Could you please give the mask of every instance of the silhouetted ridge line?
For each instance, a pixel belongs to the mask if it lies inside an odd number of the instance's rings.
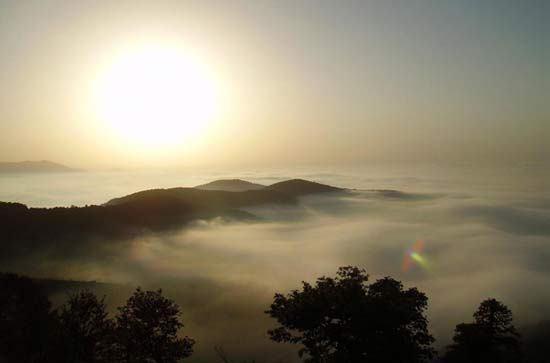
[[[79,170],[74,169],[61,164],[45,160],[40,161],[33,161],[11,162],[0,162],[0,173],[51,173],[70,172],[74,172]]]
[[[172,188],[168,189],[157,189],[142,191],[119,198],[112,199],[104,205],[107,206],[126,205],[130,204],[141,207],[148,207],[150,204],[155,205],[162,204],[187,205],[191,207],[221,210],[219,208],[235,208],[273,203],[296,203],[294,197],[274,191],[265,189],[234,192],[215,190],[206,190],[191,188]]]
[[[297,205],[299,196],[308,194],[342,190],[341,189],[302,180],[291,180],[260,189],[235,192],[189,188],[154,189],[137,192],[120,198],[115,198],[100,206],[96,205],[81,207],[31,208],[19,203],[8,203],[0,202],[0,227],[3,252],[0,261],[6,261],[15,257],[43,250],[47,245],[69,257],[79,255],[89,243],[96,243],[98,239],[110,241],[121,241],[141,235],[145,232],[158,232],[174,230],[196,220],[220,217],[224,219],[246,221],[254,221],[260,218],[243,208],[264,205]]]
[[[221,179],[204,184],[195,186],[196,189],[209,190],[215,190],[235,192],[239,192],[251,190],[257,190],[265,188],[265,185],[254,183],[239,179]]]
[[[344,189],[331,186],[310,181],[301,179],[294,179],[276,183],[269,186],[266,188],[273,190],[289,195],[298,196],[312,194],[332,192],[343,191]]]
[[[294,179],[277,183],[260,189],[239,191],[239,192],[223,190],[206,190],[198,187],[192,188],[184,188],[154,189],[137,192],[126,196],[110,200],[104,205],[109,206],[131,203],[144,203],[158,201],[181,203],[186,203],[190,205],[203,207],[207,206],[211,208],[228,207],[234,208],[274,203],[296,203],[296,197],[311,194],[343,191],[344,189],[305,180],[301,179]],[[219,185],[229,183],[234,186],[260,185],[241,180],[236,179],[234,180],[219,180],[203,185]]]

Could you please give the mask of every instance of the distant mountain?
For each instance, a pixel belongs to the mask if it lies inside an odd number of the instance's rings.
[[[227,219],[248,221],[259,219],[244,208],[265,205],[298,205],[300,196],[310,194],[343,191],[342,189],[303,180],[290,180],[259,189],[238,192],[189,188],[153,189],[139,192],[111,200],[103,205],[65,208],[29,208],[23,204],[0,202],[0,237],[3,252],[0,261],[20,254],[24,255],[43,248],[53,248],[67,254],[71,254],[100,240],[107,241],[124,240],[139,236],[148,231],[157,232],[167,231],[179,228],[192,221],[220,217]],[[243,185],[248,183],[241,181],[237,184]]]
[[[267,187],[241,180],[233,180],[229,181],[223,180],[213,182],[204,185],[229,185],[233,187],[241,186],[242,187],[252,185],[261,189],[238,191],[212,190],[200,188],[183,188],[155,189],[142,191],[108,201],[104,206],[126,205],[131,204],[142,207],[160,203],[186,204],[191,207],[203,209],[237,208],[272,203],[296,203],[299,196],[311,194],[343,191],[343,189],[301,179],[294,179],[273,184]]]
[[[254,183],[246,181],[239,179],[223,179],[196,186],[195,189],[208,190],[214,190],[234,192],[239,192],[251,190],[257,190],[266,188],[264,185]]]
[[[71,172],[78,171],[64,165],[49,161],[44,160],[40,161],[33,161],[11,162],[0,162],[0,173],[50,173]]]
[[[293,179],[273,184],[267,187],[267,189],[274,190],[278,192],[293,196],[300,196],[312,194],[343,191],[344,189],[301,179]]]
[[[205,190],[193,188],[172,188],[168,189],[160,189],[146,190],[108,201],[104,206],[131,206],[145,210],[162,205],[185,206],[196,211],[212,210],[220,212],[228,208],[237,208],[257,205],[262,204],[281,203],[285,204],[297,202],[294,197],[264,188],[259,190],[251,190],[240,192],[232,192],[216,190]]]

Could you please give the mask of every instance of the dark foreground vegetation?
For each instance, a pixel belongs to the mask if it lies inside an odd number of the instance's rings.
[[[31,279],[11,274],[5,274],[0,277],[0,362],[175,362],[191,355],[194,341],[187,337],[179,338],[178,333],[183,326],[179,318],[179,307],[172,301],[163,296],[161,291],[143,291],[138,288],[113,318],[109,317],[104,300],[85,290],[70,296],[66,304],[53,311],[51,304],[38,285]]]
[[[341,267],[335,277],[320,277],[314,285],[304,282],[302,288],[286,294],[275,294],[272,304],[266,312],[278,322],[278,326],[267,332],[271,339],[277,342],[300,345],[299,354],[303,361],[313,363],[399,362],[404,363],[439,361],[451,363],[495,363],[548,362],[548,335],[530,340],[523,349],[520,337],[512,323],[512,312],[502,303],[494,299],[483,300],[473,317],[473,322],[457,324],[451,345],[438,357],[432,346],[434,339],[428,329],[426,314],[429,298],[416,288],[405,289],[399,281],[386,277],[371,283],[365,271],[356,267]],[[111,317],[104,301],[85,289],[70,296],[65,304],[54,310],[41,285],[35,280],[13,274],[0,274],[0,362],[103,362],[168,363],[181,361],[193,353],[194,340],[181,334],[180,308],[175,302],[163,296],[162,290],[146,291],[137,288],[124,305]],[[216,351],[223,362],[232,362],[218,346]]]

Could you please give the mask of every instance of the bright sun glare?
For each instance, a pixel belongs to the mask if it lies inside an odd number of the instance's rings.
[[[158,149],[178,145],[200,136],[217,111],[218,105],[216,88],[212,78],[204,66],[178,49],[166,47],[148,46],[123,53],[110,65],[98,79],[96,90],[100,118],[113,129],[119,139],[138,147]]]

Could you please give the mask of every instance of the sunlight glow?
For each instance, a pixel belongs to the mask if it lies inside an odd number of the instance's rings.
[[[212,76],[203,65],[178,48],[171,48],[166,46],[150,45],[122,52],[103,73],[98,79],[95,86],[97,109],[100,119],[108,124],[119,140],[136,148],[161,149],[179,145],[201,136],[208,124],[218,111],[218,99],[216,86]]]

